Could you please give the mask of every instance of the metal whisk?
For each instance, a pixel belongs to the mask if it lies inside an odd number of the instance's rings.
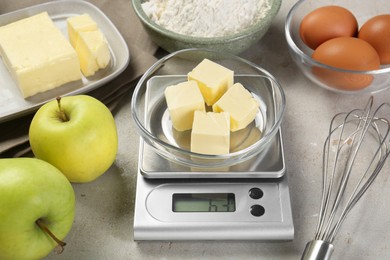
[[[390,103],[382,103],[377,109],[373,110],[373,97],[370,97],[369,101],[364,109],[355,109],[349,112],[336,114],[332,119],[329,130],[329,134],[324,143],[323,152],[323,167],[322,171],[323,177],[321,204],[319,213],[319,217],[314,239],[307,243],[301,259],[304,260],[311,260],[330,259],[334,249],[333,244],[335,237],[348,214],[373,182],[381,170],[390,153],[390,143],[389,138],[390,124],[389,120],[384,117],[384,115],[390,116]],[[351,175],[359,174],[360,177],[354,179],[353,184]]]

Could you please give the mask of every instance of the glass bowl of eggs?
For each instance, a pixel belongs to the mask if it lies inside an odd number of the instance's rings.
[[[289,12],[285,23],[285,33],[290,53],[294,61],[306,77],[316,84],[329,90],[341,93],[374,93],[387,89],[390,85],[390,5],[384,5],[381,0],[365,1],[341,0],[299,0]]]
[[[204,49],[186,49],[171,53],[157,61],[141,78],[134,89],[131,106],[132,116],[143,141],[155,152],[160,156],[176,164],[199,169],[213,169],[233,166],[265,153],[279,130],[284,114],[286,101],[282,87],[270,73],[257,65],[237,56]]]

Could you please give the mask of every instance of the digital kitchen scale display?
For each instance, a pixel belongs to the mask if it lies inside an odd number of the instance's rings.
[[[294,236],[294,230],[291,211],[289,191],[284,160],[284,156],[281,133],[279,132],[274,139],[266,153],[259,161],[255,159],[233,167],[227,172],[202,171],[195,173],[185,166],[178,165],[165,159],[159,155],[146,143],[141,138],[140,147],[134,222],[134,240],[165,240],[169,241],[182,240],[248,240],[279,241],[292,240]],[[226,173],[231,178],[218,178]],[[257,178],[252,178],[255,174]],[[241,178],[237,177],[242,174]]]

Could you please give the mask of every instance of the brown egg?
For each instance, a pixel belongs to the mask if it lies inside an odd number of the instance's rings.
[[[374,70],[379,69],[380,63],[379,55],[371,45],[365,41],[357,38],[349,37],[338,37],[325,42],[316,49],[312,55],[312,58],[317,61],[326,65],[341,69],[359,71]],[[373,77],[372,75],[364,74],[358,74],[342,72],[324,68],[313,67],[313,72],[317,77],[321,81],[332,87],[345,90],[356,90],[364,88],[371,84]]]
[[[315,49],[321,44],[326,41],[333,38],[345,36],[348,37],[352,37],[357,35],[358,28],[358,24],[356,19],[354,15],[348,10],[340,6],[332,5],[318,8],[306,15],[302,20],[300,24],[300,36],[303,42],[309,46],[310,48]]]
[[[390,64],[390,13],[385,15],[379,15],[372,18],[365,22],[359,31],[358,38],[362,39],[368,42],[375,48],[379,55],[381,64]]]

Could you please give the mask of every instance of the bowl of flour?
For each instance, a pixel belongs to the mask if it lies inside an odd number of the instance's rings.
[[[153,41],[162,48],[169,52],[173,52],[178,50],[192,48],[205,48],[218,51],[225,51],[232,54],[239,54],[261,39],[269,28],[281,5],[281,0],[207,0],[131,0],[134,10],[141,22]]]

